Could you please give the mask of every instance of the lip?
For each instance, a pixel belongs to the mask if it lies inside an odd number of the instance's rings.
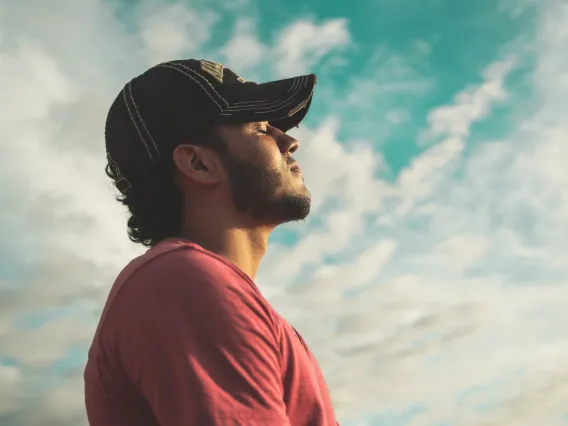
[[[290,168],[291,171],[296,173],[300,173],[302,172],[300,166],[299,167],[298,163],[294,163]]]

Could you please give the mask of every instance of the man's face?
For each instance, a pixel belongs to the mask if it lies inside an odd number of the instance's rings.
[[[271,225],[304,219],[309,213],[311,201],[310,193],[305,186],[302,172],[291,155],[300,147],[297,140],[264,122],[257,122],[237,125],[222,126],[220,129],[221,135],[227,145],[227,150],[220,155],[229,176],[233,200],[238,210],[251,216],[255,221]]]

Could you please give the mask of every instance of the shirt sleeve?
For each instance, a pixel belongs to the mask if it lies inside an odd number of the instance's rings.
[[[156,266],[147,266],[128,282],[116,297],[107,316],[105,328],[125,375],[147,402],[160,426],[242,426],[266,425],[277,426],[290,426],[284,403],[279,349],[272,316],[261,296],[246,279],[227,265],[222,264],[210,270],[197,268],[179,255],[171,255],[168,262],[156,262]]]

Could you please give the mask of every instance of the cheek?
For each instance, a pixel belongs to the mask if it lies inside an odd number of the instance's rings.
[[[281,172],[286,164],[280,151],[275,141],[266,136],[254,135],[247,135],[246,137],[236,138],[232,139],[230,143],[230,150],[234,158],[243,164],[249,164],[267,170],[271,170]]]
[[[251,152],[252,160],[256,165],[267,169],[274,170],[282,170],[284,162],[282,155],[275,143],[268,141],[261,141],[258,145],[254,147],[255,149],[252,154]]]

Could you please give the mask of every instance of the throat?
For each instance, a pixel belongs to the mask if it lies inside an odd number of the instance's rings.
[[[266,251],[270,230],[261,228],[246,229],[238,228],[228,228],[216,233],[210,231],[199,235],[186,233],[185,238],[194,242],[205,249],[221,256],[233,264],[253,280],[254,280],[261,261]]]

